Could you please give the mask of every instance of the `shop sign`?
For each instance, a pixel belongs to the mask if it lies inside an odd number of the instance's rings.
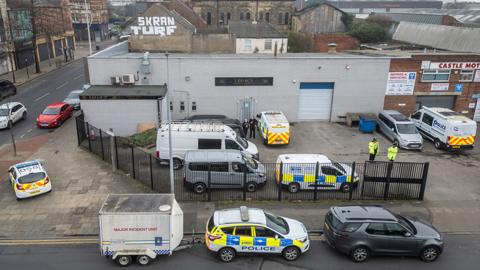
[[[273,77],[216,77],[215,80],[215,86],[272,86],[273,84]]]
[[[150,17],[138,17],[137,20],[138,26],[132,26],[130,27],[134,35],[155,35],[164,37],[172,35],[177,27],[175,21],[174,17],[167,17],[154,16]]]
[[[469,103],[469,106],[468,104],[469,109],[474,109],[476,104],[474,103]]]
[[[432,83],[431,86],[431,90],[434,91],[448,91],[449,85],[448,83]]]
[[[412,95],[414,90],[415,83],[416,77],[416,72],[389,72],[388,75],[387,84],[386,95]]]
[[[480,62],[431,62],[429,65],[429,69],[480,69]]]
[[[455,92],[462,92],[463,90],[463,84],[455,84]]]
[[[480,70],[476,70],[473,81],[476,82],[480,82]]]

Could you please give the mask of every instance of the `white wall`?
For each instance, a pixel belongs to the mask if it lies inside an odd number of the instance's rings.
[[[236,53],[254,53],[255,48],[259,48],[257,53],[268,53],[273,54],[275,49],[275,44],[277,44],[277,54],[283,53],[287,53],[288,43],[288,38],[280,39],[248,39],[236,38]],[[267,40],[271,40],[271,49],[265,49],[265,44]],[[248,46],[249,43],[252,46]],[[281,47],[283,49],[281,52]]]

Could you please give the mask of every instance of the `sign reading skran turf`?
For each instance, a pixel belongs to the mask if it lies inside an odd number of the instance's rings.
[[[138,17],[138,26],[130,26],[134,36],[135,35],[156,35],[164,37],[165,36],[169,36],[173,34],[177,28],[176,23],[174,17],[167,17],[153,16],[151,17]]]

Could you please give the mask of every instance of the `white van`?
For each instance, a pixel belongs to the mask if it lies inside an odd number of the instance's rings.
[[[181,169],[185,154],[188,150],[200,150],[204,149],[217,150],[224,150],[226,149],[239,150],[251,155],[253,158],[258,160],[259,156],[256,145],[237,135],[230,127],[217,123],[199,123],[177,122],[171,124],[172,128],[172,153],[174,169]],[[163,124],[158,130],[157,134],[156,153],[157,157],[162,160],[167,160],[170,158],[169,153],[169,133],[167,124]]]
[[[477,127],[476,122],[456,112],[446,108],[430,108],[425,106],[410,116],[410,118],[414,123],[423,136],[433,141],[434,145],[438,149],[444,148],[450,150],[458,150],[473,149]]]

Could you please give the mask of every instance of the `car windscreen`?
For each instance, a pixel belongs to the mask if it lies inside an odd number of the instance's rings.
[[[9,110],[7,109],[0,109],[0,116],[8,116],[8,114]]]
[[[289,230],[289,228],[287,223],[283,218],[267,212],[264,212],[266,217],[266,223],[267,227],[271,228],[276,231],[282,234],[288,234]]]
[[[244,159],[246,165],[250,168],[254,170],[258,168],[258,163],[252,158],[248,155],[246,155],[242,154],[243,158],[243,161]]]
[[[79,92],[72,92],[66,97],[69,99],[78,99],[81,93]]]
[[[396,217],[399,223],[406,228],[410,230],[411,233],[412,231],[414,235],[415,234],[417,233],[415,226],[409,221],[404,217],[400,215],[396,215]]]
[[[344,224],[338,219],[334,216],[332,212],[328,212],[326,216],[326,219],[330,226],[339,231],[343,229]]]
[[[56,115],[60,113],[60,108],[47,108],[41,113],[44,115]]]
[[[397,124],[398,133],[401,134],[417,134],[418,132],[414,124]]]
[[[248,148],[248,144],[247,140],[246,140],[240,136],[238,135],[240,134],[236,134],[235,139],[239,145],[240,144],[244,149],[247,149]]]
[[[344,168],[340,163],[336,162],[332,162],[333,166],[336,168],[344,174],[346,174],[346,170]]]
[[[35,172],[37,173],[32,173],[19,177],[17,181],[21,184],[25,184],[35,182],[43,179],[47,176],[46,175],[44,172]]]

